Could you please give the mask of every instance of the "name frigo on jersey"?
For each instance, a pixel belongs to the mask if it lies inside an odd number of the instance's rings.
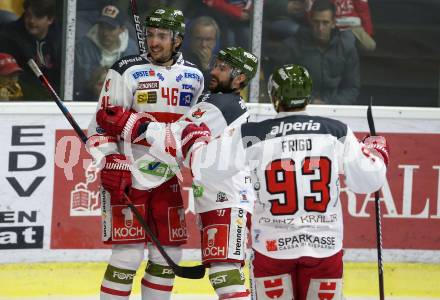
[[[291,140],[286,140],[281,142],[281,147],[283,152],[307,151],[313,150],[312,149],[312,140],[310,139],[293,139]]]
[[[319,131],[321,126],[321,124],[312,120],[307,121],[309,122],[297,122],[291,123],[282,121],[279,125],[275,126],[272,127],[270,134],[273,136],[285,135],[291,132],[292,131]]]

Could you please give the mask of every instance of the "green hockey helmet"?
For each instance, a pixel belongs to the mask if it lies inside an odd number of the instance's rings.
[[[228,48],[220,50],[217,56],[218,59],[225,62],[229,64],[232,68],[237,69],[242,73],[246,75],[246,79],[245,83],[247,84],[255,75],[257,70],[258,64],[258,59],[256,56],[240,47],[228,47]]]
[[[154,10],[146,17],[145,26],[147,27],[151,27],[169,29],[174,32],[178,32],[182,36],[184,36],[185,28],[184,17],[182,11],[180,10],[168,7],[159,7]]]
[[[287,109],[296,108],[303,108],[310,102],[312,90],[312,80],[307,70],[303,67],[299,65],[289,64],[277,69],[270,77],[268,83],[268,94],[276,110],[278,111],[280,105]]]

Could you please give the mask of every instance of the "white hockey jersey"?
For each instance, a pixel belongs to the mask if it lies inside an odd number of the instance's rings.
[[[247,167],[251,167],[253,185],[257,197],[252,218],[252,245],[255,250],[269,257],[281,259],[293,259],[304,256],[319,257],[328,257],[341,250],[343,238],[343,225],[341,205],[339,198],[339,175],[344,173],[347,186],[356,193],[370,193],[379,189],[385,181],[386,167],[382,160],[370,153],[364,146],[360,144],[349,127],[343,123],[332,119],[296,113],[279,113],[276,118],[257,123],[244,124],[232,133],[222,137],[197,150],[193,156],[192,170],[200,176],[210,178],[216,182]],[[215,155],[221,158],[224,171],[220,171],[214,167],[206,167],[205,158]]]
[[[98,108],[109,105],[121,106],[134,112],[147,112],[159,122],[174,122],[187,112],[202,93],[204,86],[204,79],[202,73],[194,65],[183,60],[181,53],[172,66],[161,66],[155,65],[143,56],[127,56],[116,62],[108,72],[100,97]],[[108,135],[97,125],[95,116],[93,117],[88,128],[89,139],[87,145],[89,151],[98,162],[103,156],[113,153],[123,153],[133,161],[133,186],[138,189],[147,189],[157,186],[173,177],[176,166],[170,166],[157,160],[148,153],[148,148],[142,145],[121,142]]]
[[[245,104],[238,93],[220,94],[216,94],[206,93],[200,97],[199,101],[179,121],[172,124],[168,127],[175,139],[177,152],[177,158],[182,157],[179,153],[181,149],[181,137],[182,131],[190,122],[206,124],[210,130],[213,137],[229,131],[247,122],[249,113]],[[255,198],[250,180],[250,174],[249,169],[244,168],[232,176],[219,181],[214,178],[204,177],[194,177],[193,184],[196,214],[216,209],[235,207],[239,207],[251,213]],[[171,163],[176,159],[168,154],[163,150],[166,148],[166,129],[167,125],[162,123],[150,123],[145,134],[146,140],[151,144],[150,153],[162,160]],[[209,163],[218,164],[222,164],[221,160],[217,161],[213,160]],[[216,159],[213,155],[211,159]]]

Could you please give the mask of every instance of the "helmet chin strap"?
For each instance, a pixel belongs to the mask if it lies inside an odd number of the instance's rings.
[[[234,69],[231,71],[229,84],[230,92],[239,92],[240,88],[232,88],[232,82],[235,78],[241,74],[241,70],[236,68],[232,68]]]

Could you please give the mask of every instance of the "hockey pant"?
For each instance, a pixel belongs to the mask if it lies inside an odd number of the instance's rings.
[[[254,300],[269,300],[273,299],[284,300],[342,300],[342,278],[343,272],[342,251],[339,252],[332,256],[323,258],[303,257],[296,259],[273,259],[254,251],[252,261],[251,275],[252,281],[251,287]]]

